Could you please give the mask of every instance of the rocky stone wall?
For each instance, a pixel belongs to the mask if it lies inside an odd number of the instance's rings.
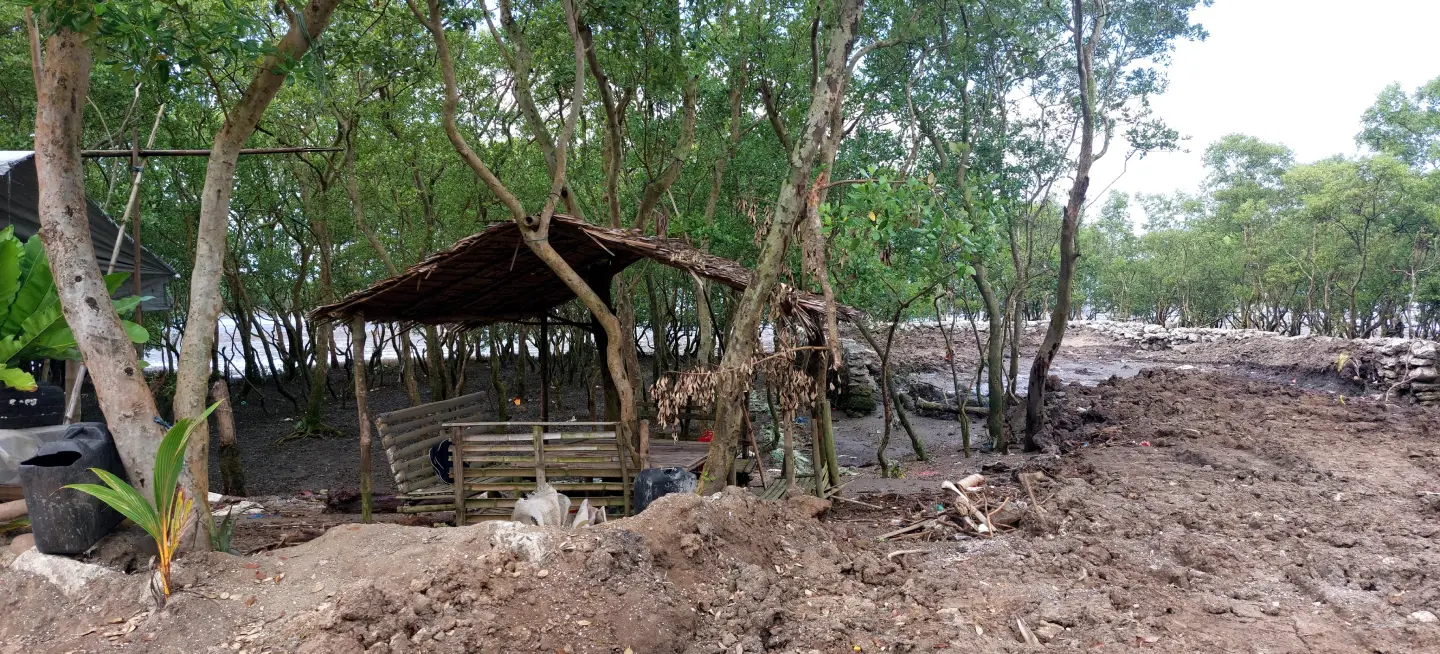
[[[1073,328],[1090,330],[1118,339],[1132,342],[1142,350],[1166,350],[1198,343],[1217,343],[1268,339],[1288,343],[1344,344],[1342,356],[1315,361],[1311,368],[1328,370],[1339,377],[1365,384],[1368,390],[1386,393],[1392,397],[1407,397],[1422,404],[1440,404],[1440,347],[1440,343],[1431,340],[1396,338],[1342,339],[1320,336],[1292,336],[1255,329],[1183,328],[1131,322],[1073,321]]]

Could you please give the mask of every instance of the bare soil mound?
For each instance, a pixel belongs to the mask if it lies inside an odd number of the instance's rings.
[[[1220,375],[1156,371],[1090,388],[1066,386],[1064,404],[1078,422],[1064,433],[1074,452],[1061,457],[987,459],[995,495],[1022,496],[1004,470],[1044,470],[1048,479],[1035,489],[1044,513],[991,540],[914,532],[882,543],[874,539],[945,501],[937,482],[973,471],[978,463],[951,455],[927,464],[933,491],[862,498],[878,508],[843,502],[818,521],[813,499],[767,502],[735,488],[717,497],[671,496],[636,517],[577,532],[493,523],[457,529],[387,525],[339,525],[312,542],[255,556],[201,555],[184,558],[177,579],[186,586],[163,611],[148,614],[141,575],[107,575],[70,590],[14,568],[0,574],[0,652],[620,652],[651,653],[1028,651],[1020,624],[1046,649],[1098,651],[1141,649],[1163,652],[1440,652],[1440,548],[1440,452],[1434,413]]]

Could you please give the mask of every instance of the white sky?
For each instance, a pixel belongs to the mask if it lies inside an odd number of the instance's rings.
[[[1200,157],[1207,146],[1227,133],[1242,133],[1285,144],[1295,151],[1297,161],[1308,162],[1336,154],[1355,154],[1360,117],[1386,85],[1398,81],[1407,92],[1440,75],[1440,0],[1216,0],[1213,7],[1196,9],[1192,17],[1211,34],[1205,41],[1179,43],[1169,70],[1170,89],[1152,103],[1158,115],[1188,139],[1180,152],[1153,154],[1142,160],[1132,158],[1122,176],[1123,151],[1113,149],[1092,171],[1091,197],[1098,200],[1107,186],[1124,192],[1169,193],[1178,189],[1194,192],[1205,175]]]

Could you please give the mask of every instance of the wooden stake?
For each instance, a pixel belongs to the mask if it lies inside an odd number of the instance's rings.
[[[768,487],[765,477],[766,460],[758,445],[756,434],[750,419],[748,409],[743,416],[743,428],[748,437],[751,447],[755,454],[755,467],[760,479],[760,484],[762,488]]]
[[[549,346],[549,317],[547,313],[541,316],[539,351],[539,361],[541,382],[540,397],[540,420],[544,422],[549,420],[549,361],[550,357]],[[523,368],[520,373],[524,375]]]
[[[534,457],[535,465],[535,476],[537,484],[546,483],[544,445],[543,441],[544,427],[541,425],[535,425],[532,432],[533,436]]]
[[[811,424],[812,432],[812,473],[814,484],[814,492],[817,497],[824,498],[826,490],[827,482],[825,459],[823,448],[823,439],[824,431],[819,419],[818,410],[812,414]],[[818,401],[826,401],[821,396]]]
[[[362,523],[370,523],[372,519],[372,454],[371,450],[372,432],[368,404],[368,386],[365,362],[366,325],[363,315],[357,315],[350,323],[350,337],[352,348],[352,374],[354,382],[359,426],[361,517]]]
[[[227,379],[219,377],[211,385],[211,400],[220,404],[215,411],[219,443],[218,448],[223,494],[233,496],[246,496],[245,474],[240,450],[238,446],[237,434]]]
[[[451,427],[451,444],[452,476],[453,480],[455,516],[454,521],[456,528],[466,525],[467,506],[466,508],[465,471],[462,450],[461,427]]]
[[[641,420],[638,427],[639,439],[639,460],[641,469],[649,469],[649,425],[648,420]]]

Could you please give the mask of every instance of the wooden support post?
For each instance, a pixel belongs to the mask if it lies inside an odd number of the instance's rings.
[[[215,411],[218,437],[218,451],[223,494],[233,496],[247,496],[243,463],[238,445],[237,434],[228,386],[227,379],[222,377],[214,381],[211,387],[211,400],[219,404]]]
[[[823,392],[823,386],[817,400],[820,404],[820,412],[821,432],[823,436],[823,449],[825,457],[826,465],[829,470],[830,485],[834,486],[840,483],[841,468],[838,462],[838,455],[835,443],[832,416],[832,410],[827,395]]]
[[[543,438],[544,434],[544,426],[538,424],[533,426],[533,440],[536,484],[540,484],[547,483],[545,468],[545,459]]]
[[[631,434],[638,431],[644,422],[636,424],[629,424],[622,422],[616,425],[616,434],[622,485],[623,485],[623,515],[627,516],[631,514],[632,504],[632,486],[630,470],[632,465],[638,458],[632,459],[635,455],[632,448]],[[638,434],[636,438],[638,442]]]
[[[681,429],[680,440],[689,440],[692,405],[687,401],[681,412]]]
[[[765,478],[765,469],[767,462],[759,448],[755,431],[749,417],[748,409],[743,415],[743,427],[747,435],[752,449],[754,453],[754,464],[760,480],[760,486],[765,489],[768,485]]]
[[[357,315],[350,323],[350,336],[352,348],[352,374],[355,386],[355,392],[359,425],[361,522],[369,524],[372,520],[372,442],[371,424],[368,406],[368,386],[365,362],[366,325],[363,315]]]
[[[649,468],[649,425],[648,420],[641,420],[639,424],[639,465],[642,470]]]
[[[550,356],[549,345],[549,319],[548,312],[541,317],[539,348],[539,360],[541,384],[540,395],[540,421],[544,422],[549,420],[549,362]]]
[[[814,483],[814,492],[817,497],[824,498],[827,484],[827,467],[823,449],[823,439],[824,431],[819,419],[818,411],[812,413],[811,423],[812,441],[812,476]]]
[[[456,527],[465,526],[467,510],[466,503],[467,494],[465,490],[465,470],[462,452],[463,441],[461,437],[461,427],[450,427],[451,441],[450,455],[451,455],[455,513],[454,523]]]

